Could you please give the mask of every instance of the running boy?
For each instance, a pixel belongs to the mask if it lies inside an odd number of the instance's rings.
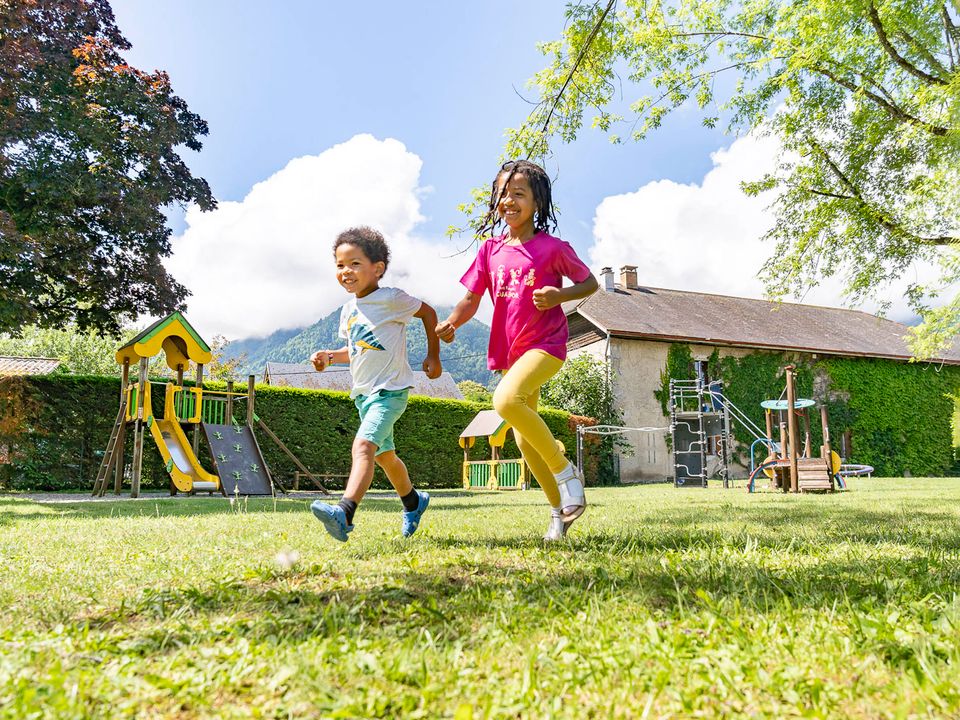
[[[422,320],[427,336],[427,356],[421,365],[428,378],[437,379],[442,370],[439,354],[439,341],[435,331],[437,316],[434,308],[399,289],[379,286],[390,260],[389,249],[381,233],[367,227],[357,227],[341,232],[333,246],[339,283],[353,298],[342,307],[338,336],[346,340],[345,346],[335,350],[317,350],[310,359],[318,372],[335,363],[349,363],[352,377],[351,395],[359,412],[361,422],[352,447],[352,466],[343,497],[336,506],[317,500],[311,505],[312,512],[335,539],[345,542],[353,528],[354,513],[372,481],[375,463],[382,468],[403,503],[401,534],[407,538],[415,532],[430,500],[429,495],[413,488],[405,465],[395,451],[393,427],[406,408],[409,390],[415,382],[406,351],[406,324],[413,316]]]

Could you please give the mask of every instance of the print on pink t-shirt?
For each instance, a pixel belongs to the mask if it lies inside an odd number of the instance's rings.
[[[563,361],[566,357],[567,323],[562,308],[557,306],[544,311],[538,310],[533,303],[533,292],[541,287],[552,286],[561,288],[564,276],[576,283],[586,280],[591,272],[568,243],[541,231],[520,245],[507,245],[503,236],[489,239],[481,247],[473,263],[460,280],[467,290],[476,294],[489,293],[494,305],[488,353],[488,368],[496,370],[507,369],[528,350],[541,349]]]

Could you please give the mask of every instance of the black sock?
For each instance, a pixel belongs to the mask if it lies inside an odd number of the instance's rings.
[[[410,512],[415,511],[419,504],[419,497],[415,489],[412,489],[408,494],[400,498],[403,504],[405,511]]]
[[[355,501],[343,498],[338,502],[338,506],[342,508],[346,516],[346,521],[348,525],[353,524],[353,520],[354,514],[357,508],[357,504]]]

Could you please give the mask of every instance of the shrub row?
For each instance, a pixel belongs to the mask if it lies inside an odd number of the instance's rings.
[[[59,375],[0,379],[0,453],[8,461],[0,465],[0,482],[7,488],[23,490],[91,489],[119,408],[120,379],[111,377]],[[344,475],[350,471],[352,441],[359,422],[356,409],[347,393],[272,387],[258,384],[254,412],[310,470],[316,473]],[[398,454],[403,458],[416,485],[426,487],[459,487],[463,452],[458,444],[458,436],[483,405],[475,403],[413,396],[395,431]],[[147,433],[141,483],[145,489],[166,489],[169,482],[158,451]],[[279,479],[288,481],[297,467],[263,432],[256,431],[268,467]],[[575,427],[569,413],[545,409],[540,413],[556,437],[567,447],[571,456],[575,451]],[[163,407],[163,389],[156,385],[152,394],[154,414],[160,418]],[[486,442],[479,439],[471,453],[473,460],[490,457]],[[520,457],[511,436],[501,456]],[[235,418],[242,423],[246,406],[236,403]],[[126,461],[132,457],[132,433],[127,433]],[[210,467],[205,447],[200,453],[201,462]],[[378,470],[377,486],[388,486]],[[211,383],[206,387],[223,389],[223,384]]]

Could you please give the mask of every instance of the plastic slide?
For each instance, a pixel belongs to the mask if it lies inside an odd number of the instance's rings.
[[[220,490],[219,476],[207,472],[200,464],[193,452],[191,446],[179,424],[169,420],[159,420],[152,418],[148,425],[163,459],[167,470],[177,490],[184,492],[195,490],[205,491]]]

